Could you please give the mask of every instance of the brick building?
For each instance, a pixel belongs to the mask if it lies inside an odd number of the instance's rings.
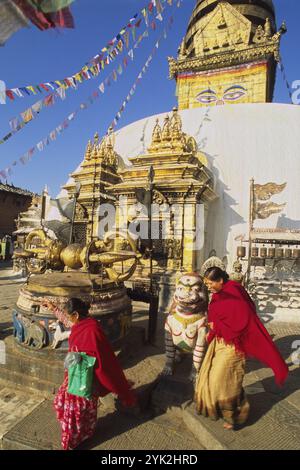
[[[16,220],[21,212],[26,212],[31,204],[32,198],[34,194],[26,190],[19,188],[15,187],[12,185],[2,184],[0,181],[0,238],[6,235],[11,235],[16,229]]]

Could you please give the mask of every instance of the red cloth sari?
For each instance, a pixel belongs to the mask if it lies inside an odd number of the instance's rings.
[[[277,385],[283,385],[288,375],[288,368],[266,329],[260,320],[256,312],[255,305],[246,291],[240,284],[234,281],[227,281],[220,292],[213,294],[208,313],[208,322],[214,324],[207,341],[211,342],[214,337],[221,338],[228,344],[234,345],[237,351],[241,352],[247,357],[252,357],[257,359],[272,369],[274,373]]]
[[[66,373],[65,379],[54,400],[54,405],[58,419],[61,423],[62,433],[61,443],[64,450],[74,449],[83,441],[93,435],[96,428],[97,420],[97,402],[99,396],[104,396],[111,392],[119,396],[122,402],[126,406],[133,406],[136,402],[136,397],[129,385],[120,364],[100,326],[99,322],[92,318],[86,318],[73,326],[69,340],[69,351],[73,351],[84,352],[91,356],[96,357],[96,362],[94,368],[94,392],[91,400],[69,394],[67,390],[68,386],[68,378]]]

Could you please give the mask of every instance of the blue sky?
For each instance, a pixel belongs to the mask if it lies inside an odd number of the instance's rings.
[[[79,70],[85,62],[99,52],[104,45],[126,24],[130,17],[141,10],[147,4],[147,0],[76,0],[73,4],[72,9],[76,26],[74,30],[54,31],[41,32],[33,26],[29,29],[22,29],[11,37],[4,47],[0,48],[0,80],[4,80],[8,88],[18,87],[51,81],[69,76]],[[68,176],[82,160],[88,139],[93,137],[95,132],[104,133],[122,104],[140,70],[151,51],[159,34],[158,30],[151,33],[136,52],[136,57],[116,83],[111,86],[94,105],[79,113],[68,129],[42,152],[36,152],[30,163],[16,166],[9,182],[40,193],[46,183],[50,189],[51,195],[55,196]],[[135,94],[128,106],[119,123],[120,127],[147,116],[169,110],[176,104],[175,83],[168,80],[168,68],[167,57],[176,54],[179,43],[185,34],[189,18],[195,4],[195,0],[184,0],[183,5],[180,9],[174,8],[174,25],[168,36],[167,40],[162,42],[157,54],[147,73],[138,86]],[[82,84],[77,91],[69,90],[65,101],[58,101],[54,107],[43,110],[40,116],[29,124],[6,143],[0,146],[0,169],[5,168],[45,137],[85,100],[99,85],[109,72],[118,64],[118,59],[96,78]],[[276,7],[278,27],[284,19],[288,27],[288,34],[283,37],[281,53],[289,81],[300,80],[300,59],[299,55],[300,33],[299,25],[300,11],[300,0],[273,0]],[[9,120],[19,114],[45,95],[7,101],[5,106],[0,104],[0,139],[9,132]],[[290,102],[287,89],[278,69],[274,102]],[[145,29],[141,26],[137,34]]]

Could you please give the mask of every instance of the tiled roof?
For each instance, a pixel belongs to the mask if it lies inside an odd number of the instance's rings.
[[[25,196],[34,196],[34,193],[31,192],[27,190],[13,186],[14,185],[2,184],[0,181],[0,191],[12,193]]]

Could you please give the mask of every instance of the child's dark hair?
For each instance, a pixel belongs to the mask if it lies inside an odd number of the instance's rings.
[[[219,281],[222,279],[225,284],[229,279],[229,276],[225,270],[224,272],[221,268],[217,267],[211,267],[207,269],[204,275],[204,278],[208,279],[215,282]]]
[[[71,315],[75,312],[78,312],[80,318],[84,318],[88,316],[89,314],[90,304],[87,302],[82,301],[81,299],[76,298],[72,298],[70,299],[69,299],[65,306],[65,309],[69,315]]]

